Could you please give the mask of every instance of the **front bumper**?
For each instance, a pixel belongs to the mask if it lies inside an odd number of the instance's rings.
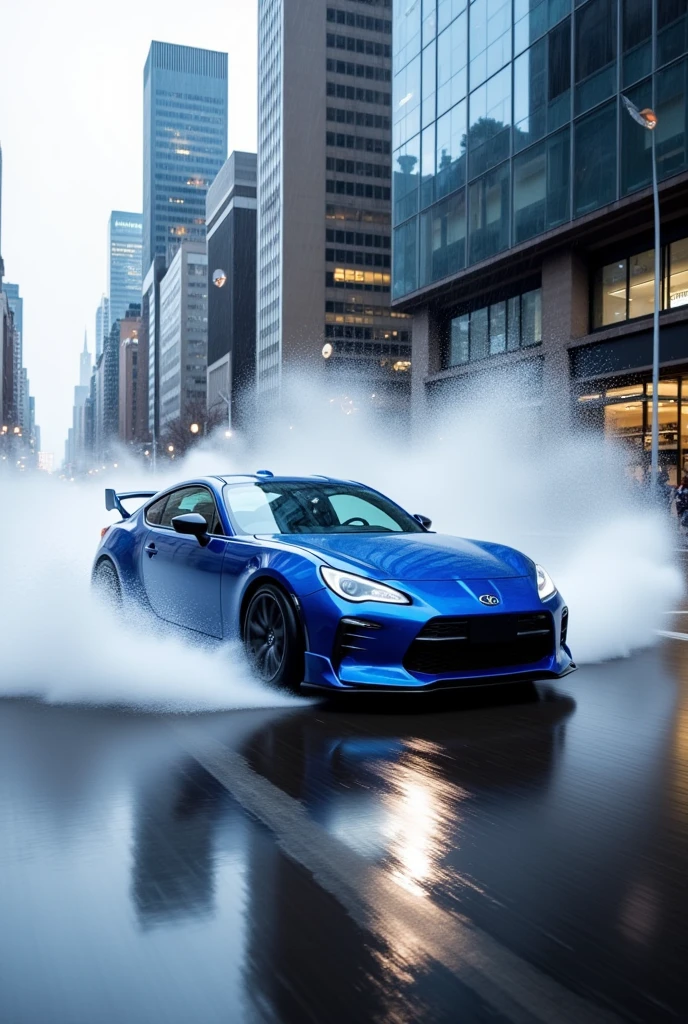
[[[342,600],[328,590],[320,590],[306,598],[304,609],[308,625],[309,650],[306,654],[304,690],[310,692],[432,692],[560,678],[575,669],[570,650],[562,640],[562,620],[565,610],[564,601],[558,593],[545,602],[541,602],[533,581],[528,577],[494,581],[449,581],[405,584],[397,581],[386,581],[412,596],[412,604],[405,606],[387,606],[370,602],[355,604]],[[489,636],[491,616],[533,616],[545,612],[552,618],[553,644],[528,663],[505,663],[502,648],[496,645],[493,665],[489,653],[483,663],[470,668],[446,665],[447,671],[417,671],[407,656],[413,643],[430,620],[463,617],[471,623],[479,617]],[[501,602],[496,610],[479,605],[477,596],[487,591],[498,593]],[[342,620],[355,623],[346,627],[350,633],[342,644]],[[495,635],[500,624],[495,620]]]

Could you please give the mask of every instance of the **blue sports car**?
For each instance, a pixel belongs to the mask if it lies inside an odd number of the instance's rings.
[[[500,545],[432,533],[429,518],[410,514],[378,492],[357,482],[318,477],[278,477],[264,469],[252,475],[212,476],[184,482],[160,492],[106,493],[106,508],[120,512],[122,520],[104,529],[93,567],[93,583],[119,605],[141,605],[166,622],[217,640],[240,639],[257,674],[268,683],[313,691],[420,691],[562,677],[575,668],[566,642],[568,610],[546,571],[517,550]],[[128,499],[146,499],[131,513],[124,507]]]

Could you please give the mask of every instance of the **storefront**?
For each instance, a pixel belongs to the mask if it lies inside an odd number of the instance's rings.
[[[652,407],[652,381],[646,380],[620,385],[617,379],[604,386],[603,381],[593,390],[588,390],[577,396],[579,420],[584,425],[603,430],[605,436],[619,440],[628,450],[628,472],[640,481],[650,462]],[[677,484],[682,474],[688,473],[688,373],[660,380],[658,391],[659,433],[659,466],[667,469],[670,483]]]

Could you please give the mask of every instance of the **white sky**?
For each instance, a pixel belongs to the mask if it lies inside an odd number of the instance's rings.
[[[10,0],[2,5],[2,55],[0,62],[0,141],[3,151],[2,249],[6,280],[19,284],[24,303],[24,352],[44,448],[61,461],[71,412],[85,327],[92,354],[95,347],[95,310],[106,287],[106,235],[111,209],[142,211],[142,71],[151,39],[223,50],[229,53],[229,149],[256,150],[256,0],[203,0],[202,4],[179,0],[122,0],[113,5],[94,4],[92,0]]]

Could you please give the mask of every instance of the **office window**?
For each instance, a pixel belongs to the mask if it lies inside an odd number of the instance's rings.
[[[525,293],[459,314],[449,319],[445,328],[443,358],[443,366],[447,368],[461,365],[541,343],[542,338],[541,315],[541,290],[538,288]]]
[[[466,172],[466,154],[464,149],[466,133],[466,101],[462,101],[437,121],[436,149],[436,198],[441,198],[465,184]]]
[[[521,347],[527,347],[541,343],[542,339],[541,306],[541,289],[536,289],[521,296]]]
[[[436,138],[435,124],[433,123],[423,131],[421,138],[421,169],[420,202],[421,209],[429,206],[435,200],[435,178]]]
[[[393,4],[393,47],[396,66],[402,66],[419,53],[421,41],[421,0],[408,0],[408,2]]]
[[[415,290],[417,286],[416,253],[416,232],[417,226],[416,217],[405,224],[394,229],[393,256],[392,288],[394,298]]]
[[[470,318],[469,314],[464,314],[453,319],[450,325],[450,347],[448,355],[448,360],[449,366],[455,366],[464,364],[469,361],[469,326]]]
[[[575,128],[574,175],[574,215],[580,216],[613,201],[616,197],[616,127],[617,111],[616,102],[612,102],[601,109],[576,123]]]
[[[423,127],[434,121],[436,113],[436,45],[434,40],[422,51],[422,123]]]
[[[657,8],[657,62],[658,66],[668,63],[678,57],[688,49],[688,0],[656,0]]]
[[[652,23],[652,3],[647,0],[622,0],[621,8],[623,61],[622,70],[622,84],[627,87],[652,72],[652,47],[651,43]]]
[[[395,149],[420,131],[420,75],[421,67],[419,55],[394,76],[393,93],[393,145]],[[415,0],[418,5],[421,0]]]
[[[471,93],[469,100],[469,113],[470,125],[468,133],[469,167],[469,177],[473,178],[508,157],[510,149],[511,97],[511,68],[505,68],[487,82]]]
[[[465,190],[437,204],[421,216],[420,231],[420,285],[425,285],[461,270],[465,265],[466,220],[465,207]]]
[[[556,26],[547,36],[548,52],[547,110],[547,131],[551,132],[568,121],[570,116],[571,60],[571,21],[570,16]]]
[[[616,87],[616,72],[615,67],[617,31],[616,22],[617,0],[590,0],[578,9],[575,14],[576,50],[575,78],[576,84],[575,108],[578,115],[613,94]]]
[[[435,37],[437,30],[437,0],[422,0],[422,39],[423,45],[426,45],[429,41]],[[465,7],[465,0],[463,5]]]
[[[467,72],[467,17],[465,12],[458,17],[437,37],[437,110],[438,116],[449,109],[466,96],[467,88],[466,80]]]
[[[511,59],[511,0],[473,0],[470,7],[470,90],[475,88],[506,65]]]
[[[630,319],[650,316],[654,311],[654,249],[630,255],[600,268],[595,274],[593,297],[593,327],[609,326]],[[688,239],[681,239],[664,248],[661,255],[660,309],[677,307],[688,304]]]
[[[595,282],[593,316],[593,323],[595,327],[612,325],[627,320],[627,260],[623,259],[608,265],[597,271]]]
[[[656,130],[657,172],[660,179],[688,169],[688,162],[686,148],[686,140],[688,109],[686,101],[688,68],[688,61],[684,60],[657,73],[656,80],[656,110],[659,121]]]
[[[506,351],[506,302],[502,301],[491,305],[489,311],[489,354],[493,355],[502,353]]]
[[[505,163],[499,168],[490,172],[471,184],[469,191],[469,262],[474,263],[487,258],[507,247],[509,240],[509,164]]]
[[[395,223],[401,222],[418,211],[418,194],[420,163],[420,136],[417,136],[395,152],[393,163],[393,185],[394,217]]]
[[[621,111],[621,194],[625,195],[649,184],[652,179],[652,169],[651,156],[652,138],[649,131],[634,121],[622,106]],[[626,95],[640,109],[651,106],[652,102],[652,84],[650,79],[627,91]]]
[[[546,40],[542,39],[517,58],[514,65],[514,98],[513,102],[514,140],[514,151],[517,152],[543,137],[546,132],[546,96],[547,90],[546,67]]]
[[[467,4],[467,0],[437,0],[437,31],[440,32],[455,18],[466,9]],[[426,6],[431,6],[426,3]]]

